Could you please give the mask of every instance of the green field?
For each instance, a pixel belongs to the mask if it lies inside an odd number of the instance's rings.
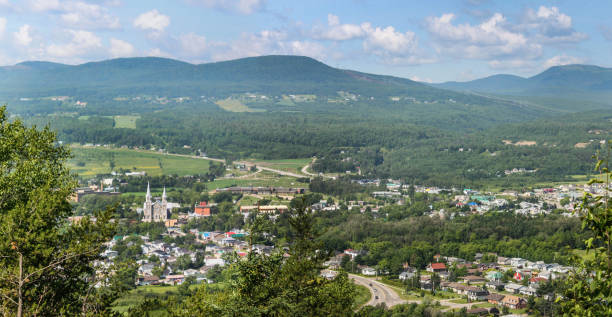
[[[126,313],[130,307],[133,307],[139,304],[146,299],[152,299],[156,298],[162,300],[164,300],[171,296],[175,296],[179,295],[178,290],[178,286],[141,286],[128,292],[118,299],[113,304],[113,310],[122,314]],[[216,289],[221,289],[227,286],[221,282],[216,284],[207,284],[205,287]],[[167,316],[167,313],[163,311],[156,312],[154,311],[150,316]],[[194,285],[190,285],[190,290],[193,291],[199,287],[204,287],[205,284],[196,284]]]
[[[216,104],[223,109],[232,112],[261,112],[265,110],[256,109],[252,109],[248,107],[238,100],[229,98],[226,99],[217,101]]]
[[[72,149],[73,158],[69,160],[68,165],[72,171],[83,177],[94,176],[98,174],[107,174],[111,172],[110,165],[111,159],[115,164],[115,171],[121,168],[136,171],[144,171],[149,175],[153,176],[173,174],[182,175],[189,175],[202,174],[207,172],[210,164],[209,160],[198,159],[167,155],[150,151],[139,151],[128,149],[120,149],[100,148],[73,146]]]
[[[285,171],[296,173],[301,173],[301,169],[306,165],[310,163],[313,160],[310,158],[301,158],[299,159],[283,159],[279,160],[251,161],[255,164],[261,166],[280,170]]]
[[[120,115],[122,116],[115,116],[113,117],[115,125],[113,126],[116,128],[121,128],[136,129],[136,121],[141,118],[139,117],[141,116]]]
[[[368,288],[362,285],[355,284],[356,288],[357,294],[355,298],[355,308],[357,309],[364,305],[365,304],[370,300],[372,295]]]
[[[273,172],[261,171],[255,178],[233,179],[219,179],[206,183],[209,190],[211,190],[233,186],[244,186],[263,187],[270,186],[289,187],[308,188],[308,184],[306,183],[297,182],[295,178],[287,176],[279,176]]]

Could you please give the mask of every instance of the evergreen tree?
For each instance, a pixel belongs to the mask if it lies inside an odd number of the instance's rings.
[[[289,221],[293,237],[288,254],[277,253],[269,256],[251,252],[245,260],[236,262],[230,267],[231,285],[227,290],[217,292],[209,290],[206,286],[199,288],[196,294],[186,300],[184,304],[173,311],[175,316],[206,316],[210,315],[233,316],[350,316],[354,308],[355,287],[344,271],[330,281],[320,275],[322,264],[329,256],[316,239],[311,212],[307,209],[308,205],[304,199],[298,199],[290,212]]]
[[[34,127],[28,128],[19,119],[12,122],[7,119],[6,110],[3,106],[0,110],[0,231],[2,235],[0,242],[0,312],[4,315],[28,316],[33,315],[100,315],[109,314],[108,305],[113,300],[116,289],[93,286],[100,281],[104,285],[113,279],[101,281],[93,264],[103,249],[103,243],[109,240],[115,227],[109,222],[113,210],[95,213],[96,221],[87,217],[76,223],[70,223],[67,218],[74,213],[68,200],[77,184],[65,165],[70,152],[65,148],[56,144],[55,134],[47,128],[39,130]]]

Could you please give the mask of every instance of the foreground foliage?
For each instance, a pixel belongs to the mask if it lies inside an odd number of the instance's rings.
[[[68,200],[76,183],[65,166],[65,162],[69,155],[66,149],[55,144],[55,135],[48,129],[27,128],[18,120],[10,122],[3,106],[0,110],[0,230],[2,237],[0,241],[0,311],[4,316],[57,315],[100,315],[108,313],[106,309],[115,292],[107,288],[93,288],[97,280],[93,264],[102,250],[102,244],[112,236],[113,226],[109,223],[111,211],[96,213],[96,221],[86,218],[73,226],[66,220],[73,212]]]
[[[609,165],[611,144],[607,143],[608,150],[606,156],[598,155],[598,161],[595,169],[606,178],[592,180],[591,183],[602,183],[606,186],[604,194],[600,195],[585,194],[581,207],[583,228],[593,232],[593,237],[585,241],[587,250],[595,253],[593,259],[585,259],[580,262],[578,267],[566,285],[562,298],[558,298],[563,311],[566,315],[595,316],[612,316],[612,199],[610,191],[612,172]]]

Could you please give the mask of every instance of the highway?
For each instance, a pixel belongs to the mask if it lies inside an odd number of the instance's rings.
[[[407,301],[403,299],[392,289],[388,286],[373,279],[362,277],[357,275],[349,274],[349,277],[353,279],[356,284],[362,285],[369,289],[372,294],[371,299],[365,305],[375,306],[379,304],[384,303],[388,307],[390,307],[407,302]]]

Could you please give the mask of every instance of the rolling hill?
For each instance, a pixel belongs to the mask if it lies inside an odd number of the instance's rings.
[[[535,97],[541,97],[560,98],[577,101],[586,100],[612,106],[612,68],[607,68],[590,65],[566,65],[552,67],[537,75],[527,78],[511,75],[497,75],[466,82],[449,82],[431,85],[438,88],[451,89],[457,91],[469,91],[490,94]]]
[[[0,96],[18,96],[76,95],[85,96],[92,94],[125,94],[152,93],[170,95],[193,95],[202,94],[223,96],[234,93],[252,92],[273,93],[315,93],[331,95],[340,90],[356,92],[376,96],[391,94],[408,94],[422,96],[437,94],[460,97],[459,94],[431,88],[423,84],[405,79],[361,73],[333,68],[311,58],[298,56],[264,56],[196,65],[171,59],[151,57],[137,58],[124,58],[88,63],[80,65],[67,65],[45,62],[26,62],[11,66],[0,68]]]

